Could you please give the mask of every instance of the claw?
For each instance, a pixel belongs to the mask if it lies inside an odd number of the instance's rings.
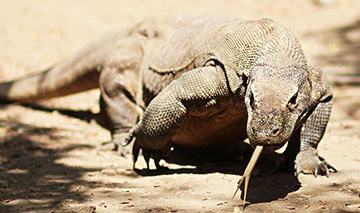
[[[245,170],[243,175],[239,181],[237,187],[237,188],[233,196],[233,199],[240,188],[243,182],[244,182],[244,192],[243,207],[244,210],[246,203],[246,199],[248,186],[252,171],[263,149],[263,146],[256,146],[256,147],[250,160]]]
[[[126,157],[127,151],[128,153],[127,149],[119,144],[118,144],[117,148],[118,146],[117,151],[118,155],[123,156],[121,157]]]
[[[326,177],[329,177],[329,170],[328,166],[325,166],[326,172]]]
[[[298,159],[296,165],[297,165],[296,168],[295,176],[299,176],[301,172],[300,163],[299,165]]]
[[[133,127],[128,133],[123,142],[124,143],[119,143],[122,144],[120,145],[124,147],[129,145],[133,140],[136,136],[136,132],[139,127],[139,123]]]
[[[96,151],[98,152],[106,150],[118,150],[118,147],[116,142],[112,141],[108,141],[104,142],[96,146]]]
[[[133,131],[130,131],[127,136],[124,140],[123,144],[122,142],[121,145],[121,146],[125,147],[125,146],[129,145],[132,141],[134,137]]]
[[[162,167],[164,166],[161,166],[159,162],[160,162],[160,158],[155,157],[154,160],[155,165],[157,170],[164,168]]]
[[[321,175],[326,175],[326,177],[329,177],[330,171],[331,169],[334,173],[338,171],[332,166],[326,162],[323,158],[318,156],[315,151],[310,151],[312,150],[309,151],[303,151],[299,153],[296,159],[295,167],[296,169],[295,175],[297,176],[301,173],[309,174],[313,174],[315,178],[316,177],[320,174]]]
[[[335,168],[329,164],[327,164],[327,167],[330,171],[330,169],[333,170],[334,173],[337,173],[338,172],[336,168]]]

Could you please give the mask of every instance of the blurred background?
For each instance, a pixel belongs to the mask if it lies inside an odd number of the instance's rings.
[[[273,18],[293,31],[301,41],[305,52],[310,62],[319,65],[329,73],[359,73],[360,9],[360,1],[354,0],[228,0],[174,0],[170,1],[156,0],[109,0],[100,2],[95,0],[56,0],[52,1],[42,0],[34,0],[30,1],[22,0],[0,0],[0,45],[3,51],[0,51],[0,78],[11,78],[22,75],[30,70],[37,70],[48,66],[72,53],[82,46],[112,29],[127,25],[131,25],[148,17],[185,14],[204,13],[231,16],[246,19],[256,19],[264,17]]]

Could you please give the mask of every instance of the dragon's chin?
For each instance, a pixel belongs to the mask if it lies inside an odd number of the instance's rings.
[[[272,145],[263,145],[263,152],[273,152],[279,149],[285,145],[287,141],[285,141],[278,144]],[[257,146],[255,145],[251,145],[255,148]]]

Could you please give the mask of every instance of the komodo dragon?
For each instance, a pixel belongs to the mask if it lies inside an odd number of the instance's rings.
[[[112,135],[112,142],[123,145],[134,141],[133,148],[134,166],[141,148],[147,165],[151,157],[159,169],[159,160],[168,154],[170,149],[174,144],[195,147],[222,145],[229,141],[249,139],[251,144],[272,151],[289,142],[285,155],[295,163],[296,173],[329,174],[329,165],[318,157],[317,146],[322,138],[329,119],[332,103],[332,93],[328,82],[319,68],[308,65],[299,42],[291,32],[271,19],[248,21],[228,17],[206,16],[184,16],[168,18],[150,19],[129,28],[110,33],[72,57],[39,74],[21,79],[0,84],[0,100],[16,102],[32,102],[43,99],[66,95],[99,87],[101,91],[100,104],[100,113]]]

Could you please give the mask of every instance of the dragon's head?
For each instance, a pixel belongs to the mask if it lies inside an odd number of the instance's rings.
[[[248,80],[248,84],[245,97],[245,101],[248,113],[247,132],[251,145],[262,145],[269,150],[274,150],[283,146],[290,138],[298,121],[305,115],[309,104],[311,88],[308,78],[308,72],[306,68],[294,66],[294,65],[283,67],[274,66],[266,64],[257,64],[252,70]]]

